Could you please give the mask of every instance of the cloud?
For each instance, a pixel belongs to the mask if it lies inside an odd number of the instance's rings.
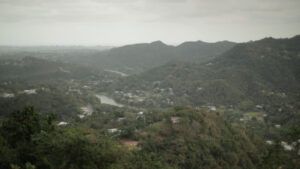
[[[64,40],[69,43],[74,36],[81,34],[84,41],[90,38],[92,42],[96,42],[95,35],[109,39],[110,43],[113,41],[120,41],[120,37],[125,39],[121,41],[144,41],[152,39],[166,39],[167,41],[199,39],[204,38],[209,40],[230,38],[233,35],[235,40],[252,39],[255,37],[268,36],[272,35],[277,36],[299,33],[300,21],[300,0],[188,0],[0,0],[0,36],[6,37],[6,41],[14,42],[20,40],[13,35],[18,34],[22,34],[23,40],[29,39],[27,35],[30,31],[33,37],[38,31],[40,36],[35,39],[40,38],[43,42],[47,39],[54,41],[51,37],[56,37],[60,38],[62,34],[69,34],[69,40]],[[23,35],[23,28],[28,32]],[[0,42],[5,43],[4,37]],[[56,32],[51,30],[55,28]]]
[[[33,21],[54,21],[79,22],[94,21],[111,22],[121,20],[159,22],[172,22],[195,19],[197,20],[211,18],[216,21],[215,17],[228,18],[233,17],[229,20],[240,21],[247,19],[252,19],[252,17],[265,19],[282,18],[296,20],[299,16],[300,1],[296,0],[288,0],[284,2],[280,0],[267,0],[263,1],[257,0],[250,1],[242,0],[173,0],[51,0],[47,1],[43,0],[0,0],[0,19],[2,22]]]

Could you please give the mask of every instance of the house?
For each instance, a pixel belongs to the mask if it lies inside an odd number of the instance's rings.
[[[256,108],[261,109],[264,107],[261,105],[256,105]]]
[[[280,124],[276,124],[275,127],[276,128],[281,128],[281,125]]]
[[[86,85],[85,85],[81,88],[87,89],[91,89],[91,87]]]
[[[180,122],[180,117],[174,116],[172,117],[171,118],[171,122],[174,124],[176,124]]]
[[[24,90],[23,93],[28,94],[37,94],[36,89],[31,89],[27,90]]]
[[[85,117],[85,115],[81,114],[77,116],[81,119]]]
[[[89,104],[89,105],[82,107],[81,108],[82,114],[87,115],[85,116],[89,116],[92,115],[93,111],[93,107]]]
[[[124,121],[126,118],[125,117],[121,117],[116,120],[119,122]]]
[[[288,142],[281,141],[281,145],[284,149],[286,151],[290,151],[294,149],[295,148],[287,143]]]
[[[12,98],[16,96],[12,93],[3,93],[2,96],[4,98]]]
[[[60,122],[56,125],[60,126],[64,126],[68,125],[68,123],[63,121]]]
[[[109,134],[110,133],[115,133],[121,131],[117,128],[112,128],[107,130]]]
[[[215,106],[206,106],[210,109],[208,110],[215,111],[217,110]]]
[[[274,143],[272,140],[268,140],[267,139],[266,144],[271,145],[275,144]]]
[[[138,141],[130,140],[122,140],[121,143],[126,146],[131,147],[137,147],[139,143]]]

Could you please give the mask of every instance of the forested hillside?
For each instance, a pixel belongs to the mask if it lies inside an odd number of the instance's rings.
[[[80,109],[90,104],[96,105],[100,103],[99,99],[96,98],[94,93],[90,92],[90,89],[95,86],[100,86],[96,89],[102,89],[100,87],[108,84],[115,79],[120,78],[115,74],[91,68],[69,63],[65,63],[27,56],[26,58],[17,54],[14,58],[6,59],[0,58],[0,116],[22,109],[26,106],[33,106],[41,113],[55,113],[59,118],[66,119],[74,118],[83,111]]]
[[[65,49],[52,57],[48,54],[30,51],[26,53],[9,51],[0,56],[0,168],[17,169],[58,169],[175,169],[233,169],[294,169],[299,166],[300,134],[299,125],[300,121],[299,88],[300,38],[298,36],[288,39],[279,39],[267,38],[257,41],[236,44],[228,42],[209,43],[201,42],[187,42],[175,47],[166,45],[159,41],[148,44],[131,45],[100,52],[74,52],[74,59],[69,53],[64,56]],[[128,70],[127,74],[119,70]]]
[[[300,169],[300,0],[132,0],[0,0],[0,169]]]
[[[177,60],[193,62],[202,62],[210,60],[228,50],[234,46],[235,42],[224,41],[213,43],[209,43],[200,41],[192,42],[185,42],[177,46],[167,45],[160,41],[156,41],[151,43],[144,43],[129,45],[118,47],[105,47],[101,46],[87,47],[80,46],[66,47],[14,47],[0,46],[0,58],[10,59],[14,58],[19,59],[28,56],[67,63],[74,63],[78,65],[91,67],[102,70],[106,69],[115,71],[119,71],[130,74],[136,74],[167,63],[171,61]]]
[[[261,140],[248,134],[246,130],[240,127],[232,125],[223,121],[220,113],[212,112],[208,112],[204,110],[196,110],[188,108],[178,108],[165,112],[155,112],[158,114],[145,114],[143,118],[147,119],[140,126],[139,130],[130,139],[121,133],[121,141],[118,137],[111,138],[111,133],[103,134],[95,129],[82,127],[78,124],[71,124],[67,126],[56,126],[53,116],[43,116],[35,112],[35,109],[29,107],[22,111],[16,112],[8,116],[2,123],[0,127],[0,164],[1,168],[37,168],[88,169],[92,168],[115,169],[138,169],[142,168],[147,169],[159,168],[163,169],[170,168],[188,168],[192,169],[197,168],[238,168],[242,169],[255,168],[267,168],[271,166],[270,157],[265,156],[266,147],[261,144]],[[289,168],[295,166],[296,162],[286,161],[281,164]]]
[[[96,56],[88,58],[87,62],[91,62],[91,65],[103,67],[107,69],[115,69],[129,73],[139,73],[146,70],[165,64],[171,61],[176,61],[176,60],[192,62],[203,62],[207,60],[210,60],[233,47],[235,43],[226,41],[222,42],[210,43],[200,41],[194,42],[186,42],[182,44],[177,46],[173,46],[167,45],[160,41],[156,41],[151,43],[137,44],[114,48],[100,53]]]
[[[136,76],[131,76],[126,79],[122,79],[120,83],[116,83],[116,90],[127,90],[132,92],[139,90],[153,92],[157,90],[169,92],[167,96],[177,104],[206,105],[204,104],[223,105],[237,105],[243,101],[252,102],[253,105],[260,104],[275,104],[292,101],[299,99],[299,84],[300,50],[299,46],[300,42],[299,35],[290,39],[275,39],[269,38],[253,42],[239,44],[218,57],[205,63],[172,62],[160,67],[148,71]]]

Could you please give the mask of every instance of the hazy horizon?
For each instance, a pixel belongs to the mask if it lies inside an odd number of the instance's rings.
[[[92,0],[0,0],[0,169],[177,169],[300,169],[300,5],[300,0]]]
[[[236,43],[245,43],[253,41],[257,41],[261,40],[265,38],[284,39],[288,39],[292,38],[296,36],[300,36],[300,34],[297,34],[292,36],[286,37],[276,37],[268,36],[257,39],[253,39],[245,41],[239,41],[241,42],[227,40],[209,41],[204,41],[200,39],[198,40],[188,40],[181,42],[171,44],[169,43],[165,43],[165,42],[161,40],[157,40],[146,42],[127,43],[122,44],[118,45],[110,45],[94,44],[90,45],[82,44],[55,44],[37,45],[5,45],[0,44],[0,47],[18,47],[22,48],[22,47],[26,48],[35,47],[67,47],[71,48],[73,47],[92,48],[96,48],[98,47],[110,49],[110,48],[119,47],[130,45],[140,44],[158,42],[156,41],[160,41],[165,44],[171,46],[178,46],[186,42],[194,42],[201,41],[207,43],[215,43],[225,41]]]
[[[221,2],[217,0],[142,0],[57,0],[50,1],[40,0],[17,0],[13,1],[7,0],[0,0],[0,46],[7,46],[90,46],[120,46],[128,44],[147,43],[160,40],[167,44],[176,45],[186,41],[195,41],[199,40],[207,42],[213,42],[225,40],[236,42],[244,42],[261,39],[265,37],[284,38],[292,37],[299,34],[300,22],[300,1],[296,0],[288,0],[284,1],[276,0],[267,0],[262,2],[258,0],[250,1],[242,0],[225,0]]]

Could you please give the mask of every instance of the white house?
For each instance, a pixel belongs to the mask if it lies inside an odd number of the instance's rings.
[[[119,131],[119,129],[117,128],[113,128],[106,130],[110,133],[115,133]]]
[[[60,126],[64,126],[68,125],[68,123],[63,121],[60,122],[56,125]]]

